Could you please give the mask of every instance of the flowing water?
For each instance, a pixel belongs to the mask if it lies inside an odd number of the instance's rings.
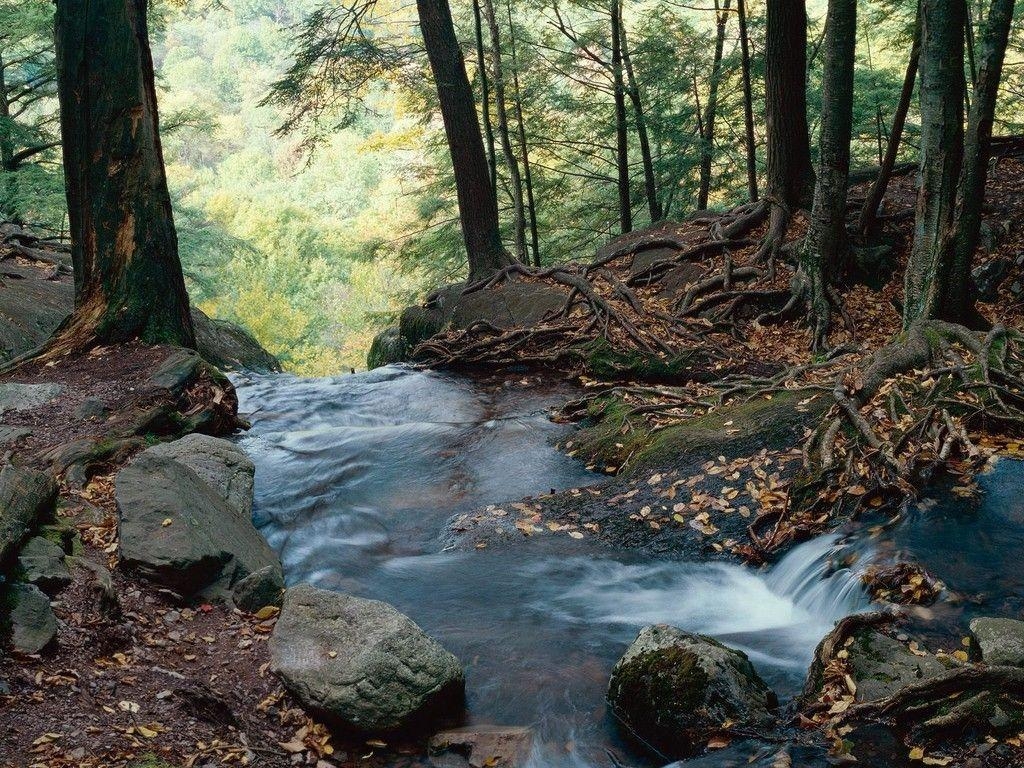
[[[442,552],[439,536],[450,516],[483,506],[602,480],[551,447],[566,428],[549,421],[547,409],[566,400],[567,391],[487,386],[456,376],[391,367],[368,373],[321,379],[303,379],[285,375],[240,377],[237,382],[242,411],[249,414],[254,427],[241,441],[257,467],[255,521],[282,559],[289,583],[307,581],[322,587],[385,600],[406,613],[461,659],[467,669],[467,722],[534,726],[537,766],[608,766],[611,748],[637,766],[645,760],[620,742],[604,708],[603,696],[611,666],[644,624],[667,623],[716,637],[747,652],[762,675],[783,698],[798,690],[815,645],[838,618],[867,605],[856,574],[832,568],[835,539],[825,536],[795,548],[771,570],[760,572],[735,565],[654,560],[565,536],[541,536],[516,546],[467,552]]]

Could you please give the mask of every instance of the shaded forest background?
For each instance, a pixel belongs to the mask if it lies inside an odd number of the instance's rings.
[[[448,158],[432,80],[411,3],[380,0],[356,17],[364,32],[356,39],[342,34],[353,18],[347,2],[234,0],[157,4],[152,24],[164,150],[186,278],[194,301],[208,313],[246,325],[293,372],[321,375],[363,365],[371,339],[404,306],[430,288],[464,277],[465,264]],[[504,236],[510,251],[517,250],[512,176],[523,171],[523,137],[534,189],[538,260],[544,264],[591,257],[596,247],[620,231],[614,83],[607,65],[612,55],[609,14],[603,2],[493,2],[504,74],[511,152],[494,151]],[[704,0],[697,4],[630,0],[624,7],[623,23],[631,76],[626,117],[633,227],[650,223],[652,191],[664,218],[684,218],[702,204],[702,164],[709,208],[726,208],[748,200],[747,153],[739,28],[735,2]],[[16,21],[0,38],[4,173],[0,175],[0,218],[16,218],[61,235],[66,229],[55,94],[50,46],[52,5],[44,0],[2,0],[4,14]],[[879,164],[903,82],[916,2],[889,0],[860,4],[852,148],[854,168]],[[481,115],[501,130],[493,83],[493,38],[485,27],[478,46],[472,2],[451,3]],[[1024,34],[1013,24],[994,134],[1024,131]],[[763,1],[746,2],[757,174],[763,176]],[[825,2],[809,2],[808,115],[819,115]],[[303,73],[301,96],[293,97],[286,77],[298,47],[313,41],[323,54],[316,70]],[[916,160],[919,120],[913,101],[899,159]],[[649,143],[652,177],[645,178],[637,102]],[[492,85],[484,102],[480,53]],[[971,2],[972,25],[984,17],[983,4]],[[717,36],[722,35],[721,62],[715,67]]]

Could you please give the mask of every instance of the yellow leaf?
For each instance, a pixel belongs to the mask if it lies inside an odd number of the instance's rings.
[[[158,731],[142,725],[139,725],[135,727],[136,732],[146,738],[152,739],[158,735]]]
[[[919,747],[914,747],[909,751],[908,758],[911,760],[922,760],[925,754],[923,748]]]
[[[171,518],[164,518],[161,524],[163,528],[171,525],[173,521],[172,520]]]

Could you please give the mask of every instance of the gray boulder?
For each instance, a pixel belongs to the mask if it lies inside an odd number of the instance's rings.
[[[267,566],[244,578],[234,585],[232,596],[233,601],[240,610],[250,613],[254,613],[267,606],[280,606],[282,602],[285,586],[281,569],[276,566]]]
[[[655,625],[644,628],[613,669],[608,691],[608,700],[613,712],[630,734],[670,758],[688,757],[701,750],[709,738],[728,720],[749,728],[772,725],[775,719],[771,712],[777,705],[777,698],[756,672],[746,656],[708,637],[691,633],[666,625]]]
[[[9,586],[6,597],[10,607],[11,645],[14,650],[22,653],[33,654],[41,652],[54,640],[57,632],[57,624],[48,598],[37,586],[21,583],[16,583]]]
[[[981,654],[982,659],[986,664],[1024,667],[1024,622],[1005,618],[978,617],[972,620],[969,626],[975,642]]]
[[[65,588],[72,580],[70,571],[65,561],[65,551],[55,543],[40,535],[29,540],[21,550],[18,560],[24,581],[35,585],[48,594],[53,595]]]
[[[176,460],[147,452],[141,454],[117,475],[115,486],[122,565],[161,585],[171,588],[186,597],[201,592],[210,597],[222,597],[235,583],[267,566],[280,567],[275,555],[254,527],[249,517],[228,504],[220,494],[193,471]]]
[[[57,398],[63,392],[63,387],[57,383],[27,384],[14,382],[0,383],[0,415],[10,412],[15,412],[33,409],[45,404]]]
[[[300,585],[287,590],[281,612],[270,641],[273,668],[304,707],[335,724],[363,733],[382,734],[417,729],[460,708],[464,692],[464,674],[457,659],[424,633],[411,619],[384,603]]]
[[[890,696],[902,688],[940,674],[946,670],[945,665],[931,654],[917,655],[911,651],[909,645],[880,632],[869,629],[863,629],[852,634],[853,642],[847,647],[848,661],[857,690],[856,697],[858,701],[873,701]]]
[[[255,466],[244,451],[234,444],[226,440],[198,433],[191,433],[177,440],[156,445],[146,450],[144,454],[169,458],[191,469],[203,480],[219,492],[224,499],[246,517],[252,514]]]
[[[0,471],[0,566],[13,558],[13,554],[38,523],[52,514],[56,504],[57,487],[53,478],[43,472],[6,465]]]

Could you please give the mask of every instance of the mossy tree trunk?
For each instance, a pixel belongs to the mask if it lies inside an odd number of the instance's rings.
[[[819,350],[826,345],[831,311],[830,287],[842,273],[847,251],[845,214],[852,128],[857,0],[829,0],[824,47],[824,63],[818,169],[810,224],[800,260],[799,271],[808,311],[808,319],[812,329],[812,349]]]
[[[463,56],[455,34],[448,0],[416,0],[420,27],[436,86],[454,173],[462,230],[469,263],[469,280],[475,281],[485,278],[515,261],[503,248],[499,230],[497,204],[492,190],[486,155],[477,117],[474,96],[466,72]]]
[[[632,211],[629,169],[628,146],[628,130],[626,112],[624,74],[621,42],[622,8],[622,0],[612,0],[609,11],[611,23],[612,70],[616,127],[616,148],[617,182],[619,205],[620,231],[626,233],[632,231]]]
[[[56,347],[77,348],[138,338],[146,342],[196,346],[182,272],[160,144],[153,66],[148,40],[146,0],[57,0],[55,36],[64,160],[75,282],[75,312],[53,341]]]

